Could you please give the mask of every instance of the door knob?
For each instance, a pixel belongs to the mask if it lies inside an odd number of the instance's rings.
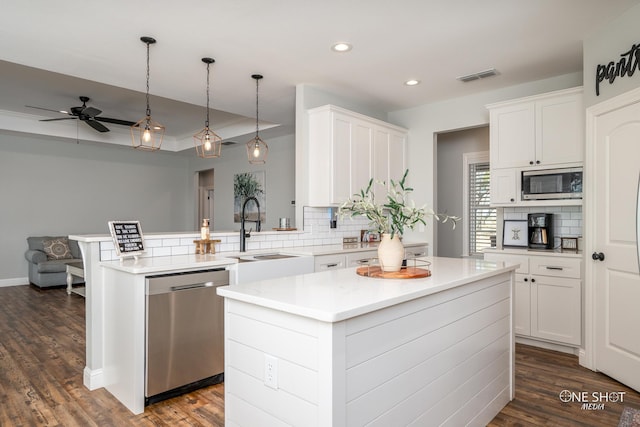
[[[604,261],[605,257],[605,255],[601,252],[594,252],[592,255],[592,259],[598,261]]]

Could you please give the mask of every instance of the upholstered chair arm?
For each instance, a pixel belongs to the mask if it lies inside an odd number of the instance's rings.
[[[47,260],[47,255],[45,252],[38,250],[27,250],[25,254],[25,256],[26,260],[32,263],[37,264],[41,262],[43,262]]]

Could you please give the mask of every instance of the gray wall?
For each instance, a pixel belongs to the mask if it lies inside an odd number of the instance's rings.
[[[72,141],[55,138],[5,132],[0,132],[0,219],[2,238],[0,249],[0,286],[3,279],[27,277],[27,265],[24,256],[27,236],[108,233],[107,220],[140,220],[143,232],[192,231],[192,210],[188,198],[192,184],[188,170],[188,162],[184,156],[162,152],[140,152],[127,147]]]
[[[463,153],[489,151],[489,126],[442,133],[437,135],[437,201],[434,209],[439,212],[462,217],[466,217],[466,212],[463,212]],[[463,253],[463,228],[461,222],[454,230],[449,223],[437,223],[437,250],[435,255],[446,257],[461,257]]]
[[[612,61],[617,63],[621,54],[630,50],[633,45],[640,43],[640,33],[637,26],[640,21],[640,5],[632,8],[607,25],[598,29],[588,38],[584,42],[583,51],[585,98],[585,108],[601,102],[640,86],[640,70],[635,69],[633,76],[617,77],[612,85],[606,80],[600,84],[600,95],[596,97],[595,90],[596,69],[598,64],[605,65]]]
[[[239,140],[239,144],[232,146],[223,146],[221,158],[215,159],[203,159],[196,157],[195,152],[189,156],[189,173],[193,181],[200,170],[214,169],[214,216],[213,231],[219,231],[239,230],[241,224],[233,222],[234,197],[233,192],[233,176],[238,173],[260,171],[265,171],[267,217],[262,229],[266,231],[278,226],[279,217],[287,217],[293,219],[295,212],[295,206],[290,203],[295,200],[295,158],[294,135],[289,135],[265,140],[269,148],[267,162],[263,165],[252,165],[248,163],[245,145],[246,140]],[[191,205],[196,206],[196,192],[191,190],[190,195]],[[196,228],[195,209],[194,214],[190,219],[194,229]],[[195,181],[192,189],[196,188]],[[252,138],[248,135],[247,140]]]

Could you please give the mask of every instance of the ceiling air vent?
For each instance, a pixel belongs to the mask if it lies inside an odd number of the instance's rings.
[[[468,82],[497,75],[498,74],[495,68],[482,71],[463,76],[457,77],[457,80],[459,80],[463,82]]]
[[[221,144],[225,146],[234,145],[238,144],[237,142],[233,141],[225,141],[221,143]]]

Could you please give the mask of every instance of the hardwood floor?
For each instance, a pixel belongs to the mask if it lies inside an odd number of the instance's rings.
[[[149,406],[142,415],[133,415],[104,389],[90,391],[83,386],[82,375],[85,354],[84,321],[84,299],[76,295],[68,296],[64,289],[39,290],[32,286],[0,287],[0,426],[198,426],[224,426],[224,385],[217,385]],[[518,344],[516,355],[516,398],[491,422],[490,426],[616,426],[624,406],[640,407],[640,394],[601,374],[595,373],[579,366],[576,357]],[[600,393],[625,392],[624,402],[605,403],[604,409],[592,411],[581,409],[581,403],[561,403],[559,393],[563,390],[577,392]]]

